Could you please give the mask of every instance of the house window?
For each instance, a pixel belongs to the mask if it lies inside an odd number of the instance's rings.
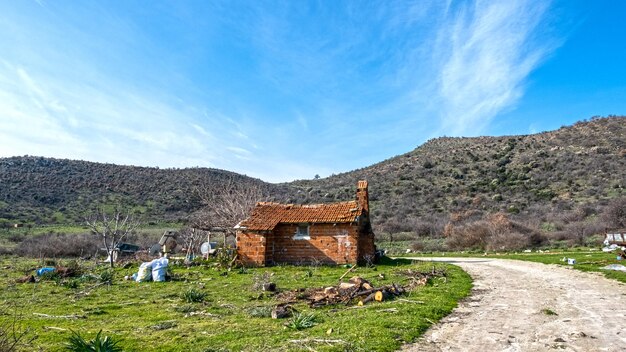
[[[299,224],[297,228],[294,236],[293,239],[310,239],[309,230],[309,225],[307,224]]]

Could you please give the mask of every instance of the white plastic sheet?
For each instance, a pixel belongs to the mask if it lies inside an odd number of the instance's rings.
[[[168,259],[164,257],[162,258],[156,259],[151,262],[152,266],[152,277],[153,281],[165,281],[166,271],[167,273]]]

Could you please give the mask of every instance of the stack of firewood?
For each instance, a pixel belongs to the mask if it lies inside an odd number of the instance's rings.
[[[379,287],[374,287],[370,282],[360,277],[356,276],[351,278],[348,282],[343,282],[336,286],[332,286],[321,289],[308,290],[306,298],[312,308],[335,304],[350,304],[356,300],[358,305],[362,305],[372,301],[376,301],[381,302],[392,297],[401,295],[406,292],[403,288],[395,284],[387,285]]]
[[[445,269],[436,269],[433,265],[432,270],[428,271],[424,271],[414,270],[410,269],[402,271],[401,274],[406,277],[408,282],[403,286],[408,292],[418,286],[423,286],[427,284],[430,279],[434,278],[439,277],[443,278],[445,283],[446,277],[446,273]]]
[[[315,308],[331,305],[342,304],[348,305],[353,304],[361,306],[374,301],[381,302],[395,298],[413,290],[420,286],[424,286],[428,284],[429,280],[439,277],[446,280],[446,272],[442,269],[438,269],[433,266],[432,270],[421,271],[409,269],[399,272],[404,276],[403,285],[392,284],[375,287],[368,281],[361,277],[355,276],[349,279],[348,282],[342,282],[335,286],[319,288],[300,289],[280,292],[275,295],[275,299],[283,304],[294,304],[304,300],[308,301],[310,307]],[[384,279],[384,275],[380,274],[380,278]],[[344,276],[349,273],[352,269],[344,274]]]

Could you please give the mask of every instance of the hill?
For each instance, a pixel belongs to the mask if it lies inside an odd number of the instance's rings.
[[[202,206],[196,191],[208,184],[220,185],[232,181],[242,185],[257,186],[266,190],[266,193],[275,193],[279,186],[269,184],[260,180],[227,171],[207,168],[163,169],[147,167],[123,166],[82,161],[27,156],[0,159],[0,218],[13,222],[56,223],[79,223],[83,221],[85,213],[102,204],[110,205],[117,204],[130,205],[143,214],[150,220],[181,221]]]
[[[228,182],[261,187],[271,198],[296,203],[327,202],[353,199],[357,179],[369,180],[372,218],[378,232],[411,232],[417,236],[442,236],[446,224],[454,225],[485,219],[491,214],[506,214],[507,221],[514,221],[517,228],[533,229],[545,232],[565,231],[570,223],[594,223],[596,227],[605,224],[598,221],[608,206],[624,197],[626,176],[626,118],[620,115],[606,118],[595,118],[553,131],[530,135],[465,138],[443,137],[431,140],[408,153],[394,157],[371,166],[321,179],[297,181],[283,184],[272,184],[228,171],[204,168],[166,169],[126,166],[28,156],[0,159],[0,221],[46,223],[68,223],[81,222],[86,211],[97,205],[120,203],[132,205],[152,220],[183,221],[202,206],[195,191],[207,184],[220,185]]]
[[[465,138],[442,137],[431,140],[408,153],[397,156],[368,167],[322,179],[298,181],[290,185],[300,190],[292,201],[311,202],[351,199],[353,183],[358,179],[369,180],[374,223],[378,224],[378,231],[412,231],[418,234],[430,235],[443,232],[443,226],[451,220],[477,219],[487,214],[502,212],[511,218],[519,220],[534,228],[551,227],[563,228],[568,222],[559,218],[582,212],[581,221],[601,214],[613,200],[623,197],[626,184],[626,118],[620,115],[607,118],[595,118],[553,131],[529,135]]]

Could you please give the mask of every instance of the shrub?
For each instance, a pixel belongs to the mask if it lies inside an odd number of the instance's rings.
[[[312,327],[317,324],[317,318],[315,314],[311,313],[296,313],[289,321],[286,325],[289,329],[300,330]]]
[[[62,285],[67,288],[70,289],[76,289],[78,288],[80,283],[79,280],[75,279],[70,279],[62,282]]]
[[[252,317],[263,318],[267,318],[271,316],[272,308],[271,306],[259,306],[255,307],[252,307],[247,310],[248,315]]]
[[[40,280],[45,281],[53,281],[57,284],[60,284],[61,280],[61,277],[58,271],[56,270],[53,271],[45,272],[40,276]]]
[[[444,251],[446,248],[444,239],[419,238],[413,242],[412,241],[411,248],[413,251],[424,252],[431,252]]]
[[[605,210],[602,217],[608,227],[621,228],[626,227],[626,197],[622,197],[612,201],[611,203]]]
[[[100,246],[99,238],[92,235],[84,234],[76,234],[70,235],[49,233],[42,235],[34,236],[26,238],[16,246],[14,253],[21,256],[34,257],[89,257],[97,253]]]
[[[488,224],[484,221],[478,221],[470,224],[458,226],[447,226],[446,235],[447,233],[446,244],[449,248],[454,250],[471,249],[480,249],[484,248],[487,239],[490,235],[490,230]]]
[[[529,236],[519,233],[497,233],[493,234],[488,238],[485,249],[492,251],[507,251],[520,250],[529,247],[530,243]]]
[[[216,267],[218,269],[225,269],[229,270],[235,266],[236,266],[237,252],[228,246],[227,248],[222,248],[218,250],[214,258]]]
[[[66,344],[65,350],[73,352],[120,352],[124,350],[117,344],[121,341],[117,341],[108,336],[101,337],[102,329],[96,335],[94,339],[87,341],[79,334],[76,332],[72,331],[72,335]]]
[[[149,232],[146,230],[138,230],[138,232],[129,234],[126,238],[124,242],[132,243],[139,246],[140,248],[147,249],[158,243],[162,235],[161,233]]]
[[[101,283],[110,284],[113,282],[114,276],[114,271],[112,270],[108,269],[101,272],[98,278],[98,281]]]
[[[459,250],[467,249],[494,250],[517,250],[532,246],[537,246],[543,244],[546,240],[545,236],[538,232],[519,223],[511,221],[504,213],[488,214],[483,219],[476,221],[462,221],[455,224],[450,222],[445,228],[444,233],[446,237],[446,244],[450,249]]]
[[[195,303],[202,302],[206,299],[207,293],[201,291],[194,288],[191,288],[182,293],[181,297],[185,302],[190,303]]]
[[[573,222],[568,224],[567,224],[563,230],[551,234],[551,239],[556,240],[567,241],[571,245],[583,245],[587,242],[587,238],[603,233],[604,228],[601,223],[595,222]]]
[[[546,236],[541,233],[537,231],[533,231],[530,235],[529,238],[530,246],[535,247],[537,247],[545,244],[548,240]]]

